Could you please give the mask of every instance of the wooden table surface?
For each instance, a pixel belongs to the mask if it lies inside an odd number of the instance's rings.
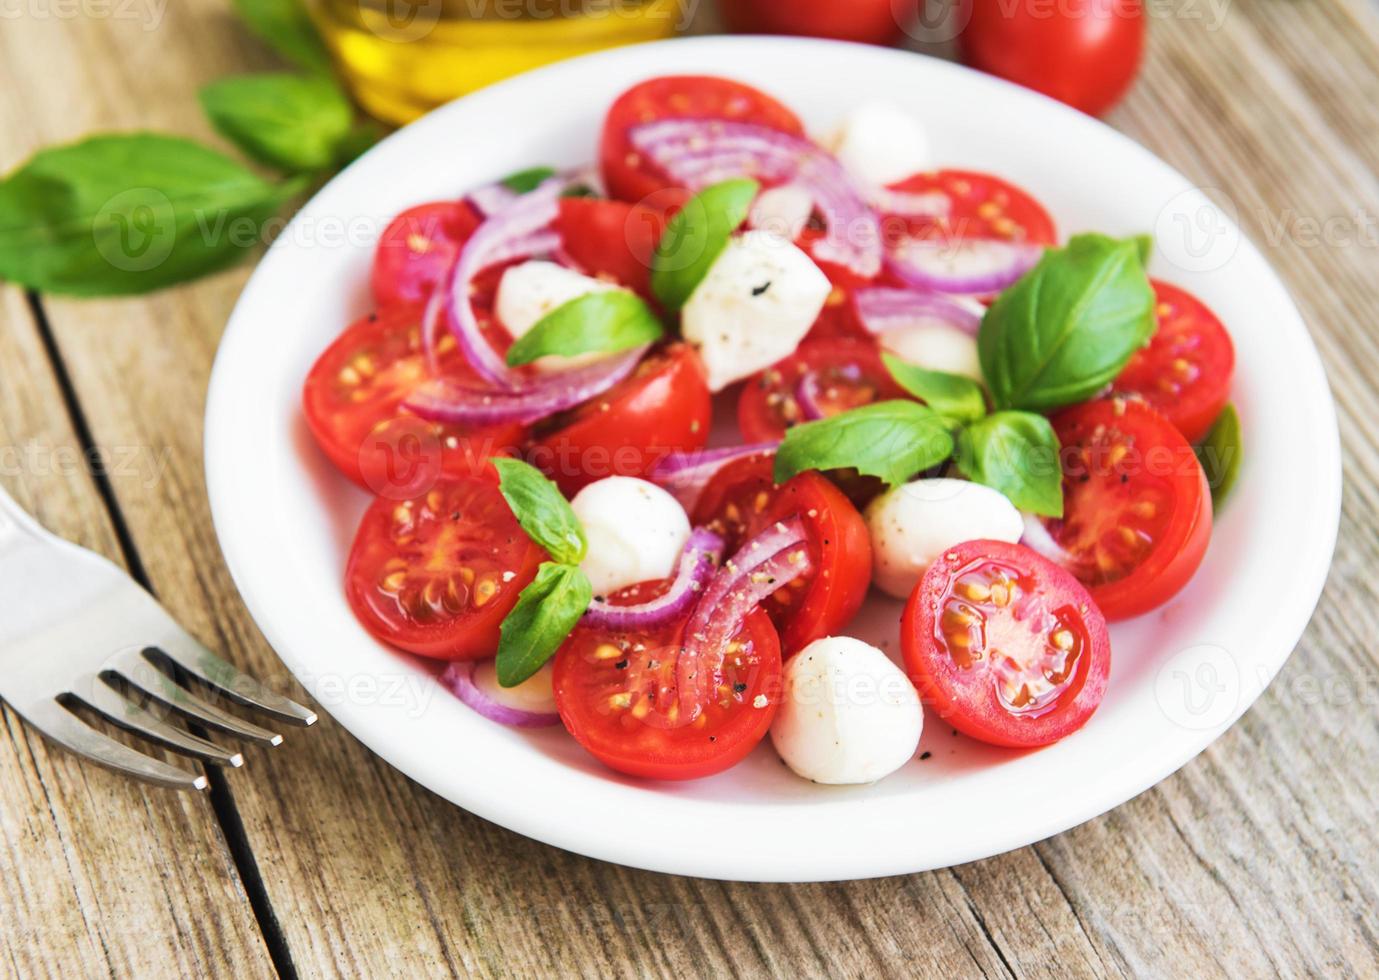
[[[1297,298],[1325,360],[1339,407],[1347,480],[1340,542],[1326,595],[1300,647],[1268,692],[1231,731],[1182,771],[1111,813],[1035,846],[956,869],[876,881],[801,886],[728,884],[634,871],[582,858],[524,839],[445,803],[380,762],[329,719],[222,778],[200,797],[143,788],[53,750],[5,710],[0,760],[0,974],[43,976],[483,974],[754,975],[1145,975],[1373,974],[1379,961],[1379,723],[1378,452],[1379,289],[1379,15],[1367,0],[1173,0],[1156,4],[1148,63],[1134,94],[1110,121],[1233,206]],[[195,633],[245,668],[285,686],[290,680],[245,613],[222,562],[208,512],[201,463],[201,418],[208,374],[221,330],[248,273],[242,269],[143,299],[78,302],[0,286],[0,480],[50,528],[126,564]],[[0,23],[0,169],[7,170],[41,146],[105,129],[153,128],[212,138],[194,100],[196,86],[220,75],[272,66],[272,57],[233,20],[227,0],[63,5],[38,1],[4,6]]]

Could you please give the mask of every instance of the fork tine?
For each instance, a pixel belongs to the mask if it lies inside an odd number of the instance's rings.
[[[63,747],[117,772],[147,781],[160,786],[181,790],[202,790],[208,785],[205,775],[192,773],[145,755],[118,742],[90,726],[56,700],[47,700],[23,706],[20,715],[49,739]]]
[[[113,724],[151,739],[172,749],[218,765],[236,767],[243,765],[243,756],[190,733],[164,720],[119,692],[103,677],[88,677],[71,688],[73,694]]]
[[[147,669],[116,673],[122,680],[156,700],[211,728],[253,741],[275,746],[282,742],[281,736],[227,712],[188,690],[151,665],[145,665]]]
[[[220,690],[236,702],[267,712],[288,723],[305,726],[313,725],[317,720],[316,713],[304,706],[265,687],[252,677],[239,671],[231,664],[207,648],[189,634],[178,629],[169,631],[153,646],[155,650],[201,681]]]

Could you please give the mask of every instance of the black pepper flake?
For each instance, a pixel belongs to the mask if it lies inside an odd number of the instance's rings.
[[[742,682],[738,682],[733,685],[733,689],[735,693],[740,693],[744,692],[747,688],[747,684]]]
[[[626,669],[628,667],[629,663],[628,659],[623,659],[614,664],[615,669],[622,670]]]
[[[919,757],[921,761],[931,758],[932,752],[928,751],[924,751]]]
[[[752,290],[752,297],[759,297],[769,290],[772,284],[771,280],[760,286],[754,287]]]
[[[1120,483],[1124,484],[1129,482],[1128,474],[1122,473],[1120,476]]]
[[[712,744],[712,742],[716,742],[716,736],[714,735],[710,735],[709,737],[708,735],[708,739]]]

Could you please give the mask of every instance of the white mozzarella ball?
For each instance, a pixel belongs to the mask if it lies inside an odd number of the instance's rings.
[[[873,580],[877,587],[898,598],[907,598],[930,566],[945,550],[968,540],[991,539],[1014,543],[1020,540],[1025,525],[1020,513],[1003,493],[983,485],[956,479],[938,478],[917,480],[889,490],[871,503],[865,514],[873,548]]]
[[[613,476],[591,483],[576,494],[571,505],[585,532],[588,548],[581,567],[591,582],[595,595],[606,596],[630,585],[671,577],[690,534],[690,524],[684,509],[668,492],[648,481],[629,477]]]
[[[910,680],[881,650],[851,637],[827,637],[811,643],[784,664],[782,698],[770,731],[774,746],[784,762],[800,776],[823,784],[872,783],[904,765],[916,752],[924,720],[920,700]]]
[[[892,104],[883,102],[868,102],[860,105],[850,112],[828,142],[829,147],[844,166],[862,183],[879,187],[891,184],[931,168],[929,140],[917,117]]]
[[[691,295],[682,312],[682,335],[698,349],[707,370],[709,387],[716,392],[773,364],[792,353],[818,317],[832,288],[829,280],[802,250],[779,236],[765,231],[751,231],[732,239]]]
[[[923,323],[888,330],[881,335],[881,346],[905,361],[927,369],[965,376],[980,382],[982,377],[977,341],[975,337],[957,328],[943,324]]]
[[[800,186],[787,184],[760,192],[753,204],[748,219],[752,228],[766,231],[791,241],[798,239],[809,220],[814,208],[814,202],[811,193]]]
[[[500,323],[515,340],[525,335],[543,318],[565,303],[589,294],[614,290],[618,287],[608,282],[584,275],[548,261],[533,260],[510,267],[504,273],[500,281],[495,303],[495,312]],[[590,353],[572,357],[552,356],[540,358],[534,363],[539,370],[561,371],[597,360],[606,355]]]
[[[503,706],[535,714],[547,714],[556,712],[557,708],[553,692],[553,661],[549,661],[525,681],[513,687],[502,687],[497,681],[495,660],[486,660],[475,666],[474,683],[486,695]]]

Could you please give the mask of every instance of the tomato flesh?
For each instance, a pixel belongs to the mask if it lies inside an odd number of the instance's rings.
[[[739,460],[726,466],[709,481],[694,509],[693,522],[722,534],[727,542],[725,554],[731,554],[746,541],[779,522],[798,515],[805,528],[813,573],[800,577],[773,594],[763,605],[780,633],[781,646],[787,657],[819,638],[837,633],[853,619],[866,596],[872,572],[871,542],[862,516],[840,490],[817,472],[802,473],[776,488],[772,476],[774,457],[766,455]]]
[[[379,497],[364,515],[351,550],[346,571],[346,597],[359,620],[376,638],[404,650],[443,660],[480,659],[496,653],[501,622],[515,604],[522,589],[531,582],[545,553],[526,536],[492,478],[467,477],[442,481],[425,493],[403,501]]]
[[[1235,359],[1234,344],[1222,323],[1201,301],[1184,290],[1163,282],[1152,281],[1156,296],[1157,329],[1148,346],[1135,353],[1114,384],[1117,392],[1138,395],[1170,420],[1190,443],[1203,439],[1229,399]]]
[[[1185,586],[1202,562],[1211,535],[1212,507],[1206,478],[1189,444],[1166,418],[1142,402],[1113,398],[1067,409],[1052,420],[1062,447],[1064,517],[1043,521],[1064,555],[1062,563],[1086,585],[1107,619],[1117,620],[1139,615],[1163,604]]]
[[[579,627],[564,644],[555,658],[553,684],[558,711],[566,728],[582,746],[612,770],[650,779],[682,780],[714,775],[740,762],[764,737],[776,712],[780,688],[781,659],[779,641],[769,619],[759,610],[752,612],[729,645],[714,697],[691,723],[680,726],[675,663],[683,644],[687,615],[654,630],[630,633]],[[668,581],[631,587],[610,598],[615,605],[644,602],[666,589]]]
[[[672,451],[694,452],[705,447],[711,421],[711,396],[699,358],[687,345],[677,344],[646,358],[631,376],[600,397],[540,425],[528,453],[529,461],[549,475],[569,497],[590,482],[612,475],[644,477]]]
[[[449,273],[463,244],[482,222],[482,218],[466,201],[428,203],[404,210],[385,228],[375,252],[371,277],[372,292],[378,305],[426,303],[436,287]]]
[[[1011,748],[1047,745],[1082,727],[1101,702],[1110,672],[1110,642],[1105,620],[1084,588],[1063,569],[1020,545],[979,539],[952,548],[932,564],[906,604],[900,635],[907,669],[922,697],[946,722],[974,738]]]
[[[561,235],[565,251],[587,274],[612,279],[648,299],[653,298],[650,285],[651,260],[665,225],[665,213],[657,209],[618,201],[587,198],[566,198],[561,201],[555,228]]]
[[[888,235],[900,230],[916,237],[938,240],[959,239],[994,239],[1050,245],[1056,242],[1056,232],[1052,218],[1039,202],[1024,190],[996,176],[979,172],[958,170],[942,170],[918,174],[891,186],[894,190],[915,194],[940,193],[949,200],[949,212],[941,217],[886,218],[884,224]]]

